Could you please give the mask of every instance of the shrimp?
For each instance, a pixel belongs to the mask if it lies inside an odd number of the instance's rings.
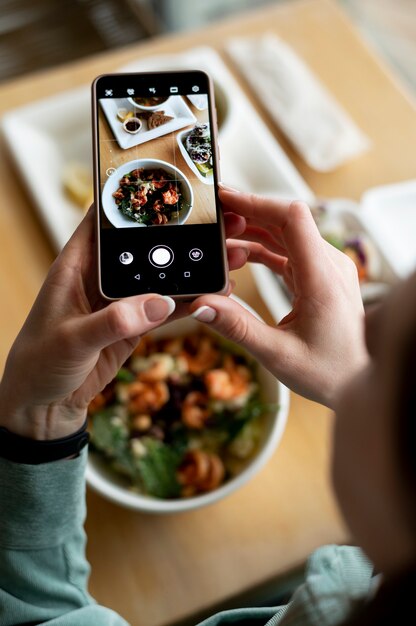
[[[152,184],[154,185],[155,189],[160,189],[164,187],[166,185],[167,181],[165,177],[165,175],[162,170],[159,169],[154,172],[152,180]]]
[[[220,458],[216,454],[205,452],[201,450],[193,450],[188,452],[182,464],[178,470],[177,475],[178,482],[183,486],[182,496],[191,496],[199,492],[206,492],[214,490],[223,482],[225,475],[225,468]]]
[[[168,221],[168,219],[166,215],[159,212],[158,212],[152,222],[154,224],[166,224]]]
[[[203,372],[212,368],[218,360],[219,356],[219,350],[215,347],[211,338],[207,336],[200,337],[197,345],[195,354],[191,354],[189,351],[185,350],[182,354],[186,360],[188,365],[188,371],[194,375],[201,375]]]
[[[151,383],[146,383],[139,380],[128,385],[128,392],[129,396],[128,409],[131,414],[145,414],[158,411],[160,409],[168,402],[170,396],[168,387],[165,382],[159,381]]]
[[[130,173],[131,177],[130,180],[142,180],[143,172],[144,172],[143,168],[138,168],[140,169],[136,169],[132,170],[131,175]]]
[[[179,194],[175,186],[170,183],[167,191],[163,192],[162,193],[163,201],[164,203],[169,205],[173,205],[177,203],[179,199]]]
[[[160,199],[156,199],[153,205],[153,209],[158,212],[162,210],[164,207],[163,203]]]
[[[190,428],[201,429],[204,427],[206,420],[210,417],[211,412],[208,408],[206,395],[198,391],[191,391],[185,396],[183,403],[181,413],[182,422]]]
[[[119,188],[117,191],[112,194],[116,201],[118,200],[122,200],[124,198],[124,194],[122,190]]]
[[[247,394],[250,389],[250,383],[252,378],[250,370],[246,367],[241,365],[237,365],[231,356],[227,355],[224,359],[223,369],[221,368],[209,371],[205,374],[204,381],[210,398],[217,400],[231,400]]]
[[[172,357],[167,354],[157,353],[148,358],[149,367],[145,370],[139,373],[137,377],[139,381],[151,383],[158,381],[163,381],[167,379],[169,375],[175,367],[175,363]]]

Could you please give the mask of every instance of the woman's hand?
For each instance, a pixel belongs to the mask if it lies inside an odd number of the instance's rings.
[[[296,392],[331,407],[340,386],[363,366],[367,359],[363,336],[363,324],[364,312],[356,268],[353,262],[321,237],[308,206],[301,202],[291,202],[258,197],[223,188],[221,199],[229,228],[235,238],[228,241],[229,255],[233,267],[241,266],[245,260],[262,263],[281,276],[293,295],[293,306],[291,311],[276,327],[267,325],[257,319],[233,300],[222,296],[204,296],[197,299],[191,307],[199,320],[204,321],[226,337],[243,345],[278,378]]]
[[[91,209],[53,265],[27,319],[10,352],[0,387],[0,425],[18,434],[37,439],[51,439],[66,436],[81,427],[86,417],[86,410],[91,399],[111,380],[138,342],[141,335],[163,323],[175,308],[174,300],[154,294],[142,295],[108,303],[99,295],[96,267],[94,233],[94,213]]]

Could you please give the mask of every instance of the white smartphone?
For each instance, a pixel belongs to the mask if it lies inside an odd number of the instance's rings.
[[[213,85],[209,76],[201,71],[168,71],[161,72],[101,75],[94,81],[92,89],[95,201],[97,213],[99,287],[103,297],[112,300],[143,293],[154,292],[182,299],[189,299],[205,293],[224,293],[228,287],[228,271],[222,215],[218,195],[218,170],[217,126]]]

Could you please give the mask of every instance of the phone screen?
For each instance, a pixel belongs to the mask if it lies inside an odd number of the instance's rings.
[[[211,84],[207,74],[198,71],[132,74],[117,74],[101,76],[94,82],[96,203],[98,207],[100,288],[105,297],[118,298],[141,293],[154,292],[175,296],[188,296],[222,291],[226,285],[226,266],[222,223],[217,192],[218,173],[217,169],[215,117]]]

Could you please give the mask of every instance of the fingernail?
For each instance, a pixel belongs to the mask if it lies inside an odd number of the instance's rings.
[[[246,256],[247,259],[249,256],[250,252],[247,248],[241,247],[236,248],[234,249],[243,252]]]
[[[226,191],[234,193],[240,193],[239,190],[236,189],[230,186],[223,183],[224,182],[219,182],[218,185],[220,188]]]
[[[168,296],[162,296],[148,300],[144,304],[144,309],[146,316],[149,321],[154,322],[162,320],[166,318],[173,313],[176,307],[176,304],[174,300]]]
[[[195,318],[199,321],[208,323],[213,321],[216,317],[217,313],[214,309],[205,305],[200,307],[192,313],[191,317]]]

